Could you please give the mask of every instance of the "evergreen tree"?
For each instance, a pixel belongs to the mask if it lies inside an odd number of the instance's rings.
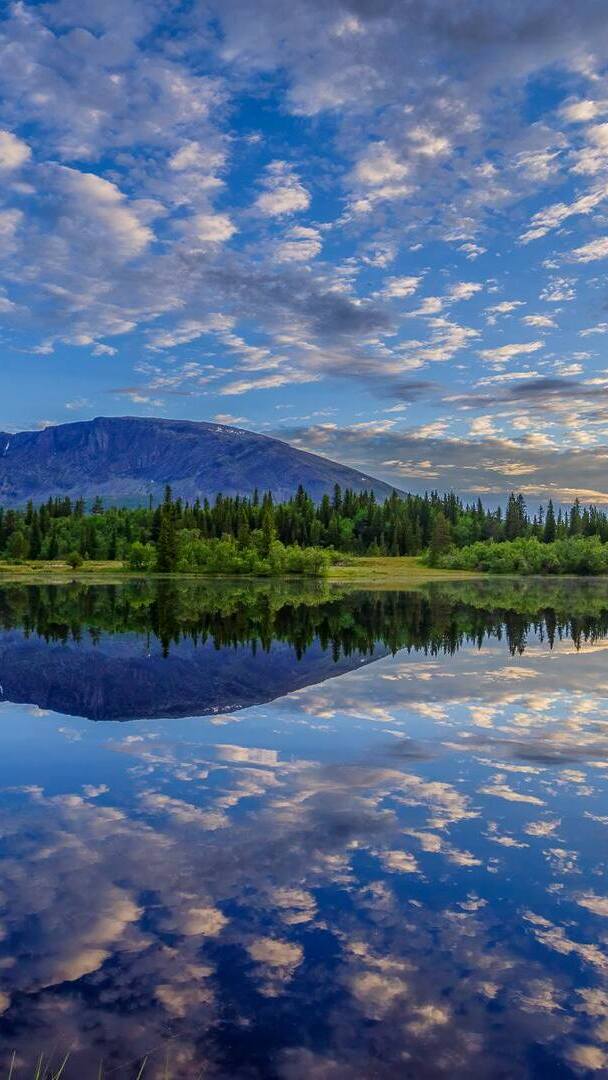
[[[582,522],[580,506],[580,503],[577,497],[572,507],[569,516],[569,524],[568,531],[570,536],[574,536],[579,535],[582,531]]]
[[[16,560],[21,560],[26,558],[28,554],[28,542],[24,531],[18,529],[11,534],[8,542],[7,549],[9,557]]]
[[[527,522],[527,516],[525,504],[523,496],[511,493],[509,497],[505,519],[505,539],[511,540],[524,535],[526,530]]]
[[[452,540],[452,532],[449,520],[441,510],[436,516],[434,521],[429,549],[429,558],[431,565],[436,564],[438,557],[450,548]]]
[[[40,527],[40,522],[38,513],[35,510],[32,517],[29,535],[29,557],[33,560],[39,559],[42,551],[42,535]]]
[[[272,545],[276,538],[276,532],[274,522],[274,517],[271,505],[264,506],[262,521],[262,553],[265,557],[271,552]]]
[[[177,537],[175,524],[170,506],[164,506],[162,516],[157,548],[157,568],[159,572],[167,573],[175,571],[177,561]]]
[[[557,527],[552,500],[549,500],[544,526],[543,535],[543,539],[545,543],[550,543],[555,540],[557,532]]]

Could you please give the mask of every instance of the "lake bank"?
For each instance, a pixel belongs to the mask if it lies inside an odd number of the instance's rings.
[[[449,570],[427,567],[418,556],[382,556],[376,557],[358,556],[332,566],[320,579],[341,584],[351,583],[381,584],[385,586],[415,584],[437,580],[455,580],[481,576],[473,571]],[[0,564],[0,581],[5,582],[12,580],[24,581],[28,579],[55,578],[61,582],[85,576],[88,580],[98,575],[105,581],[110,574],[122,580],[129,577],[148,578],[162,577],[202,579],[212,577],[232,577],[232,575],[186,574],[182,573],[162,574],[129,570],[125,561],[113,560],[86,561],[76,568],[72,568],[65,560],[43,561],[29,561],[17,564]],[[292,580],[307,580],[307,575],[288,575]],[[239,579],[256,575],[238,575]],[[276,580],[271,577],[264,580]]]
[[[357,556],[348,561],[331,566],[326,579],[337,583],[378,584],[385,586],[403,586],[409,584],[420,584],[428,581],[451,580],[458,580],[483,576],[479,572],[463,570],[437,568],[426,565],[421,556]]]

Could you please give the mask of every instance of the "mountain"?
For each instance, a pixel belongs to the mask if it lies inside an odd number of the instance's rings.
[[[31,499],[37,504],[54,495],[90,499],[99,494],[109,503],[129,505],[144,503],[150,494],[159,499],[166,484],[172,485],[174,495],[190,500],[215,497],[219,491],[225,495],[251,494],[256,486],[261,492],[271,490],[276,501],[287,499],[301,483],[316,501],[337,484],[357,490],[372,489],[381,500],[393,491],[390,485],[332,461],[297,449],[280,440],[234,427],[204,422],[136,417],[101,417],[90,421],[75,422],[34,431],[9,434],[0,432],[0,505],[19,506]]]

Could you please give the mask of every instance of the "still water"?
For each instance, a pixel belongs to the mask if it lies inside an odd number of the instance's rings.
[[[65,1080],[111,1077],[312,1080],[409,1077],[608,1077],[608,582],[502,582],[436,584],[412,591],[346,590],[326,585],[174,583],[0,587],[0,1076],[5,1077],[15,1051],[14,1078],[31,1077],[40,1053],[58,1064],[69,1051]]]

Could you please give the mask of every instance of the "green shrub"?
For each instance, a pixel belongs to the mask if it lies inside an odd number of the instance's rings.
[[[549,574],[596,575],[608,573],[608,544],[604,544],[597,536],[583,537],[579,536],[557,540],[550,543],[543,543],[535,537],[517,539],[500,543],[490,541],[478,542],[459,549],[454,548],[437,558],[437,565],[446,569],[460,569],[498,574],[544,575]]]
[[[248,544],[240,544],[233,536],[222,539],[203,539],[191,531],[183,530],[179,536],[176,570],[183,573],[194,573],[234,575],[245,574],[259,576],[276,576],[294,574],[312,576],[321,576],[326,573],[330,562],[330,557],[327,552],[318,548],[301,548],[296,545],[285,545],[276,539],[268,542],[266,554],[262,553],[265,545],[258,542],[259,538],[253,537]]]
[[[156,551],[153,544],[149,543],[145,544],[139,541],[137,541],[131,545],[128,556],[128,566],[130,570],[148,572],[155,567],[156,559]]]

